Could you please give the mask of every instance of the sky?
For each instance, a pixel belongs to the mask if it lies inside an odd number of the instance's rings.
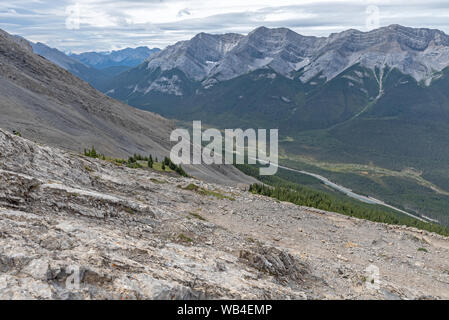
[[[201,32],[214,33],[225,33],[232,32],[246,34],[259,26],[274,27],[286,27],[304,35],[327,36],[332,33],[352,28],[364,31],[392,24],[399,24],[412,27],[436,28],[449,33],[449,0],[443,0],[278,0],[188,0],[77,0],[0,0],[0,28],[12,34],[16,34],[35,42],[42,42],[66,52],[105,51],[141,46],[164,48],[179,41],[186,40]]]

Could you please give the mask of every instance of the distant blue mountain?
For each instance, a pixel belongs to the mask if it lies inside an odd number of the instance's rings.
[[[147,47],[138,47],[136,48],[127,48],[122,50],[107,52],[87,52],[79,54],[71,54],[70,57],[89,66],[99,69],[103,69],[111,67],[134,67],[140,64],[152,54],[160,51],[160,49],[151,49]]]
[[[29,42],[34,52],[70,72],[100,90],[104,89],[105,84],[110,78],[128,70],[140,64],[153,53],[161,50],[158,49],[150,49],[146,47],[140,47],[135,49],[129,48],[118,51],[106,52],[89,52],[76,55],[72,54],[68,55],[58,49],[52,48],[42,43],[35,43]]]

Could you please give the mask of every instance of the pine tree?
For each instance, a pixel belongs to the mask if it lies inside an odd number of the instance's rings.
[[[186,177],[187,177],[187,175],[183,168],[182,169],[181,165],[178,166],[177,165],[175,171],[180,175]]]
[[[162,171],[163,169],[165,172],[166,167],[165,169],[165,164],[166,163],[162,162]]]
[[[91,155],[91,157],[96,158],[97,157],[97,153],[94,147],[95,146],[92,146]]]
[[[151,155],[150,154],[148,162],[148,166],[149,168],[153,168],[153,160]]]

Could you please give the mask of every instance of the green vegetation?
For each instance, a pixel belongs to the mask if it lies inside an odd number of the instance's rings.
[[[419,215],[423,215],[438,220],[441,225],[449,226],[449,196],[448,192],[440,188],[425,178],[418,169],[409,168],[398,171],[391,170],[367,164],[363,165],[351,163],[334,163],[318,161],[308,158],[290,155],[280,160],[281,164],[291,168],[308,171],[322,175],[333,181],[351,189],[358,194],[369,195],[382,200],[389,204],[414,214]],[[277,176],[289,181],[303,185],[307,185],[320,190],[324,190],[325,186],[320,186],[316,179],[286,170],[279,170]]]
[[[97,152],[94,146],[93,145],[91,149],[84,149],[84,155],[88,157],[95,158],[103,160],[106,160],[106,157],[104,155]]]
[[[449,227],[449,89],[449,68],[443,70],[429,87],[395,69],[386,68],[383,73],[383,94],[379,96],[379,69],[373,70],[355,65],[328,82],[320,73],[306,83],[299,81],[303,70],[299,70],[289,79],[278,74],[272,78],[273,70],[257,70],[228,81],[223,81],[206,90],[197,82],[190,80],[178,69],[167,71],[156,70],[150,74],[146,70],[137,68],[116,79],[111,88],[123,88],[115,91],[113,96],[139,108],[159,113],[164,116],[187,122],[200,119],[205,123],[220,128],[279,128],[280,148],[286,151],[286,157],[295,160],[298,155],[321,162],[367,166],[384,169],[390,172],[377,171],[366,174],[359,170],[335,171],[331,168],[321,168],[326,172],[312,171],[323,175],[361,194],[369,194],[400,208],[430,217]],[[146,94],[132,91],[135,83],[143,85],[163,75],[169,78],[176,75],[182,84],[183,97],[178,97],[152,92]],[[415,175],[399,174],[411,167],[420,174]],[[435,192],[434,187],[443,193]]]
[[[128,162],[127,165],[128,168],[135,169],[139,169],[143,168],[143,166],[137,162]]]
[[[159,184],[164,184],[168,182],[164,180],[159,180],[155,178],[151,178],[150,180],[154,183]]]
[[[84,156],[107,161],[115,164],[118,166],[124,165],[132,169],[140,169],[147,168],[152,169],[158,171],[175,172],[180,175],[186,177],[188,176],[184,170],[181,165],[175,165],[167,156],[163,161],[159,163],[156,156],[155,160],[153,160],[152,154],[147,157],[139,154],[135,154],[129,157],[128,160],[107,157],[100,153],[93,147],[90,149],[84,149]]]
[[[135,213],[131,208],[127,207],[125,207],[124,210],[126,212],[129,214],[134,215]]]
[[[178,239],[182,242],[190,243],[193,242],[193,241],[194,240],[189,237],[183,234],[180,234],[178,237]]]
[[[155,162],[153,163],[153,167],[152,169],[156,171],[167,172],[172,172],[172,170],[168,168],[165,167],[162,162]],[[161,168],[164,166],[165,169]]]
[[[428,253],[428,250],[424,248],[421,247],[417,249],[419,250],[417,251],[421,252]]]
[[[189,213],[191,216],[203,221],[207,221],[206,219],[199,214],[195,212],[191,212]]]
[[[249,191],[258,194],[275,198],[281,201],[287,201],[299,205],[306,206],[328,211],[335,212],[350,216],[383,223],[398,225],[404,225],[433,232],[447,236],[449,236],[449,229],[443,226],[435,224],[423,222],[406,216],[399,215],[389,211],[384,210],[378,206],[363,204],[358,204],[351,201],[345,201],[339,200],[327,194],[292,184],[279,185],[272,187],[260,184],[254,184],[250,186]]]
[[[171,170],[176,172],[180,175],[186,177],[187,177],[187,175],[186,173],[181,166],[182,165],[177,165],[172,162],[170,158],[166,157],[165,157],[163,161],[164,170],[165,170],[165,166],[168,166]]]
[[[184,190],[193,191],[201,195],[207,196],[211,196],[220,199],[227,199],[233,201],[235,201],[235,198],[225,195],[222,194],[218,192],[205,189],[198,186],[194,184],[189,184],[189,185],[185,187],[179,186],[178,187]]]
[[[194,184],[189,184],[189,185],[185,187],[179,186],[181,189],[191,191],[197,191],[201,188],[200,187]]]
[[[292,182],[278,176],[258,176],[259,171],[256,166],[242,165],[236,165],[237,168],[248,175],[255,177],[265,184],[255,184],[251,185],[249,191],[258,194],[271,197],[278,200],[338,213],[372,221],[397,225],[404,225],[437,233],[442,235],[449,236],[449,228],[436,224],[423,222],[412,218],[390,209],[377,205],[367,204],[348,197],[338,192],[330,190],[317,180],[308,176],[304,177],[309,186],[305,186],[297,183]],[[294,174],[290,172],[285,174],[291,176]]]
[[[122,159],[112,159],[106,158],[106,161],[108,161],[118,166],[122,166],[126,164],[126,160]]]

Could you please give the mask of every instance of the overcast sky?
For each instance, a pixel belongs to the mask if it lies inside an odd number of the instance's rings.
[[[39,41],[62,50],[76,52],[120,49],[126,47],[136,47],[141,45],[163,48],[180,40],[187,40],[199,32],[220,33],[232,32],[247,33],[259,26],[276,27],[288,27],[301,34],[324,36],[350,28],[366,31],[380,25],[401,24],[407,26],[437,28],[449,33],[449,0],[345,0],[207,0],[128,0],[58,0],[0,0],[0,28],[10,33],[20,35],[32,41]]]

